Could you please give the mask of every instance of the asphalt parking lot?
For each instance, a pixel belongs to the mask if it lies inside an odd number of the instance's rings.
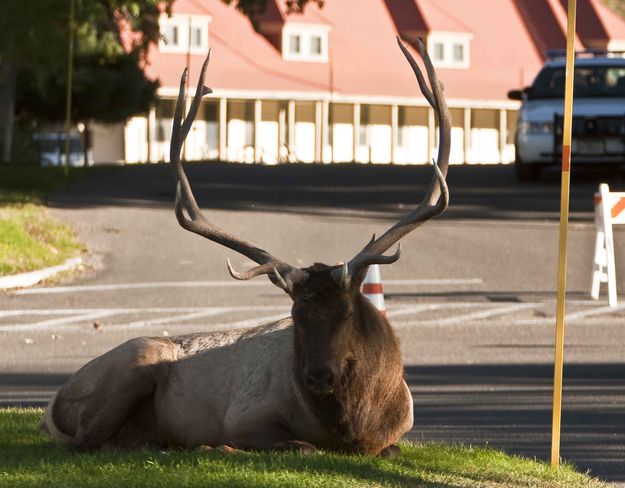
[[[552,173],[529,185],[517,184],[510,167],[451,167],[449,179],[452,203],[448,212],[405,239],[400,263],[382,269],[388,315],[401,340],[407,379],[415,397],[415,426],[408,438],[492,446],[531,457],[548,460],[551,425],[551,401],[559,183]],[[0,405],[43,405],[58,386],[84,362],[124,340],[139,335],[163,335],[251,326],[289,314],[289,298],[262,278],[242,284],[229,279],[224,262],[228,256],[241,269],[249,264],[244,258],[179,229],[172,212],[173,184],[166,165],[101,170],[51,201],[55,214],[72,223],[91,250],[85,270],[76,278],[62,283],[0,294]],[[431,168],[293,166],[276,168],[253,166],[194,164],[188,170],[199,202],[211,220],[298,266],[349,259],[374,232],[381,232],[419,201],[431,174]],[[625,307],[609,308],[604,293],[598,303],[589,299],[588,294],[594,236],[592,198],[600,177],[582,175],[573,179],[569,252],[569,289],[562,444],[562,457],[602,478],[625,483]],[[617,270],[624,268],[625,254],[617,231]],[[616,188],[623,183],[617,178],[610,183]]]

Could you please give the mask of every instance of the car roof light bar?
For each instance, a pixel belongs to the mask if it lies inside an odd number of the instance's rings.
[[[618,50],[596,49],[586,49],[584,50],[580,50],[575,52],[575,57],[623,57],[625,54],[625,50]],[[566,49],[550,49],[546,51],[546,56],[548,60],[555,60],[566,56]]]

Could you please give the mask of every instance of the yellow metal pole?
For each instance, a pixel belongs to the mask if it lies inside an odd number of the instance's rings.
[[[69,35],[68,52],[67,86],[66,97],[66,109],[65,132],[65,139],[64,152],[65,156],[64,171],[64,175],[67,176],[69,171],[70,147],[71,114],[72,96],[73,68],[74,46],[74,34],[75,12],[75,0],[70,0],[70,12],[68,26]]]
[[[560,439],[564,343],[564,329],[566,282],[568,225],[569,215],[570,173],[571,149],[571,137],[575,48],[576,0],[568,0],[568,16],[566,62],[566,73],[562,157],[561,197],[560,218],[559,258],[558,265],[556,327],[553,406],[551,458],[551,466],[558,466],[560,459]]]

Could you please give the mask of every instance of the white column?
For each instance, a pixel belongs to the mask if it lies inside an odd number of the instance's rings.
[[[322,162],[322,134],[323,130],[322,111],[322,101],[316,101],[315,104],[315,162]]]
[[[287,108],[288,137],[287,145],[288,145],[289,158],[289,162],[293,162],[295,159],[295,153],[296,155],[295,147],[296,143],[295,132],[296,121],[295,114],[295,100],[289,100]]]
[[[353,160],[356,161],[357,159],[357,152],[359,144],[360,126],[360,108],[361,108],[359,103],[355,103],[353,107]]]
[[[391,157],[390,159],[391,163],[395,163],[396,150],[398,137],[398,106],[395,104],[391,106]]]
[[[435,130],[436,130],[435,117],[434,111],[432,107],[428,107],[428,150],[427,152],[428,162],[432,161],[434,153],[434,149],[436,141]]]
[[[227,160],[227,98],[220,98],[219,101],[219,156],[220,160],[225,161]]]
[[[284,155],[283,148],[286,144],[286,111],[282,103],[279,103],[278,114],[278,162],[281,163],[286,161],[282,158],[286,156]]]
[[[499,111],[499,141],[500,159],[500,163],[505,163],[504,158],[506,146],[507,138],[507,112],[504,108]]]
[[[464,157],[464,162],[468,164],[469,155],[471,144],[471,108],[465,108],[463,114],[464,115],[463,126],[464,139],[463,143]]]
[[[326,99],[322,103],[322,112],[321,116],[322,122],[321,140],[320,147],[320,161],[324,163],[331,162],[326,159],[325,154],[325,147],[329,141],[329,103]]]
[[[254,101],[254,122],[253,126],[254,136],[254,163],[261,162],[260,137],[260,126],[262,111],[262,101],[258,99]]]
[[[154,159],[156,135],[156,112],[155,107],[151,107],[148,115],[147,126],[147,163],[153,162]]]

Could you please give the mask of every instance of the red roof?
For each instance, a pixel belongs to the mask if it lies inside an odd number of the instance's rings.
[[[447,1],[443,2],[435,0],[419,0],[418,3],[430,31],[456,32],[473,33],[475,26],[470,26],[464,19],[466,7],[468,2],[453,2]],[[471,2],[471,7],[476,10],[478,6],[474,6]]]
[[[563,47],[563,20],[567,14],[558,0],[406,0],[358,0],[358,7],[344,0],[327,0],[322,11],[314,4],[308,6],[302,16],[285,12],[283,0],[269,1],[269,11],[261,19],[261,23],[300,22],[329,26],[330,61],[326,63],[284,61],[278,46],[261,32],[255,31],[250,21],[240,13],[220,0],[176,0],[173,13],[210,15],[209,40],[213,52],[207,82],[213,89],[249,91],[286,92],[334,92],[339,95],[421,97],[411,69],[396,46],[395,35],[409,31],[426,31],[463,32],[470,35],[470,69],[436,69],[448,99],[505,100],[507,91],[529,83],[543,63],[542,53],[545,49]],[[149,60],[148,75],[160,78],[163,87],[177,88],[180,74],[185,65],[185,54],[160,53],[153,48]],[[599,0],[580,0],[580,4],[590,6],[600,17],[604,31],[625,37],[625,23],[599,4]],[[198,72],[203,56],[191,55],[191,76],[193,81]],[[595,33],[597,25],[593,24],[586,28]],[[580,15],[577,23],[585,23]]]
[[[611,10],[600,0],[588,0],[590,4],[591,4],[599,19],[603,28],[603,32],[607,35],[608,39],[613,40],[611,39],[625,40],[625,23],[621,17]]]

